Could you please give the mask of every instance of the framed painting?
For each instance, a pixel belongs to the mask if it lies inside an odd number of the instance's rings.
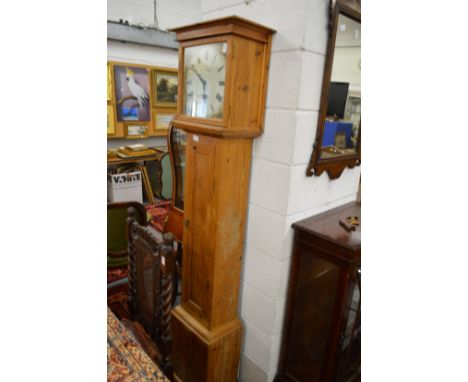
[[[115,119],[114,106],[108,104],[107,107],[107,135],[111,135],[115,134]]]
[[[154,106],[163,107],[177,107],[178,75],[177,70],[172,71],[170,70],[164,70],[155,69],[153,72],[153,98]]]
[[[136,121],[134,122],[150,121],[151,112],[150,114],[149,70],[148,68],[129,65],[114,65],[115,96],[117,111],[117,120],[121,122]]]
[[[134,139],[144,138],[148,137],[148,124],[142,124],[137,123],[133,124],[125,124],[125,138]]]
[[[157,132],[159,131],[164,132],[168,129],[170,121],[174,118],[176,114],[176,110],[172,110],[170,109],[168,110],[155,110],[153,116],[154,114],[154,121],[155,131]]]
[[[108,62],[107,67],[107,100],[110,101],[112,100],[112,92],[113,94],[112,87],[112,79],[111,70],[111,66]]]

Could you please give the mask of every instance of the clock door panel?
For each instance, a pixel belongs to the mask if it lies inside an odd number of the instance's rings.
[[[213,265],[214,251],[211,229],[213,225],[214,211],[210,206],[214,196],[213,191],[216,145],[212,145],[210,137],[197,136],[197,142],[193,139],[194,135],[190,134],[187,149],[187,173],[190,173],[194,184],[187,184],[186,198],[190,197],[191,202],[186,204],[185,216],[187,222],[184,233],[187,237],[188,246],[184,249],[187,254],[183,261],[188,261],[189,266],[185,268],[188,274],[183,276],[184,280],[190,281],[182,285],[187,289],[185,295],[192,309],[196,311],[200,318],[207,320],[211,314],[211,307],[210,303],[213,291],[212,281]]]
[[[230,116],[237,116],[231,127],[234,128],[242,128],[256,130],[259,122],[258,119],[261,114],[259,110],[260,103],[262,99],[260,96],[262,90],[263,82],[256,79],[262,78],[262,74],[264,70],[265,48],[265,44],[260,43],[255,41],[238,38],[234,40],[234,47],[233,49],[235,57],[251,57],[252,62],[241,59],[232,59],[233,84],[230,86],[231,92],[230,99],[236,101],[231,105]]]

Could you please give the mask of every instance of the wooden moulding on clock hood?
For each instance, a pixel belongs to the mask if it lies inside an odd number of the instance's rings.
[[[276,31],[268,27],[237,16],[229,16],[212,20],[206,22],[202,22],[170,29],[170,31],[176,33],[176,40],[180,42],[195,39],[199,39],[205,37],[211,37],[221,35],[236,35],[249,38],[261,42],[268,42],[272,33],[276,33]],[[200,34],[200,26],[203,26],[203,32]]]

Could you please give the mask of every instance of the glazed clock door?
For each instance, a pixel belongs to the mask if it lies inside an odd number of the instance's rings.
[[[187,47],[184,50],[184,96],[183,113],[188,116],[202,118],[223,119],[224,110],[223,109],[225,94],[225,85],[226,65],[227,41]]]

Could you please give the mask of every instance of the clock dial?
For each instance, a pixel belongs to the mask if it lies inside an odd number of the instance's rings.
[[[223,119],[223,108],[225,89],[225,70],[226,62],[227,42],[214,43],[184,48],[184,103],[183,108],[184,114],[193,117]]]

